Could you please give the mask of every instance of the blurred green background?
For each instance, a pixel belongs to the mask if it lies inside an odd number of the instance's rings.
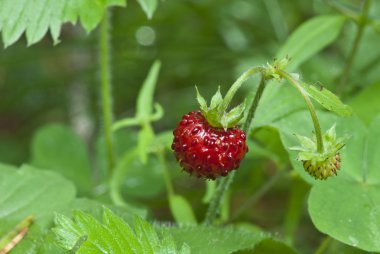
[[[193,0],[171,1],[161,1],[153,19],[149,20],[135,1],[129,1],[127,8],[114,8],[112,12],[112,74],[115,119],[134,115],[136,96],[153,60],[158,59],[162,60],[162,69],[159,76],[155,98],[165,109],[164,118],[154,124],[156,132],[173,129],[182,115],[197,108],[194,85],[198,86],[204,96],[209,97],[220,85],[224,93],[245,68],[272,61],[273,57],[292,31],[305,21],[316,15],[337,13],[326,1],[282,0]],[[46,124],[56,122],[68,124],[87,141],[91,159],[95,153],[95,141],[101,129],[100,120],[101,116],[99,94],[98,31],[94,31],[88,35],[78,26],[65,25],[61,37],[61,43],[54,46],[49,36],[34,46],[27,48],[24,39],[6,49],[0,49],[0,162],[18,165],[30,160],[30,144],[35,131]],[[260,131],[257,136],[258,143],[267,140],[266,148],[277,155],[277,162],[258,155],[248,159],[242,166],[253,170],[241,170],[234,185],[234,198],[231,205],[238,207],[245,200],[264,182],[271,178],[276,167],[289,165],[287,156],[275,131],[269,129]],[[333,91],[345,64],[348,51],[351,47],[356,28],[352,22],[346,25],[337,42],[302,65],[299,72],[306,80],[319,81]],[[379,33],[372,29],[366,29],[343,98],[348,100],[367,85],[380,81],[380,60]],[[257,202],[251,212],[245,212],[241,218],[255,223],[271,232],[280,233],[293,180],[285,179]],[[180,173],[174,161],[170,161],[178,191],[189,198],[199,216],[205,212],[206,205],[202,204],[203,183]],[[313,226],[305,210],[296,240],[303,249],[313,248],[319,244],[321,235]],[[171,218],[167,208],[162,205],[166,202],[161,191],[162,199],[146,200],[153,207],[156,218],[166,220]],[[239,94],[251,93],[251,89],[256,83],[253,78]],[[373,1],[372,16],[380,13],[379,1]],[[342,1],[357,9],[363,1]],[[135,133],[132,128],[126,135],[132,140]]]

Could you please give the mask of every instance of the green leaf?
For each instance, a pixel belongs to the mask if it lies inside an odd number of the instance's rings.
[[[348,101],[348,104],[352,107],[355,114],[365,123],[369,125],[374,117],[380,112],[380,100],[378,100],[378,96],[380,93],[380,81],[369,86],[364,89],[359,93]]]
[[[125,6],[125,0],[71,0],[51,1],[37,0],[33,1],[19,0],[2,0],[0,3],[0,29],[5,47],[9,46],[17,41],[23,33],[26,33],[26,38],[29,46],[41,40],[49,30],[55,43],[58,43],[62,24],[68,22],[75,24],[79,18],[86,31],[89,32],[95,28],[101,20],[107,7],[112,6]]]
[[[293,32],[286,42],[278,52],[276,56],[278,59],[282,59],[287,55],[292,59],[288,65],[287,68],[291,70],[295,69],[305,61],[335,40],[338,36],[346,19],[343,15],[326,15],[324,16],[317,16],[304,23]]]
[[[150,19],[152,18],[155,11],[157,7],[157,0],[137,0],[137,1],[140,5],[143,10],[146,14],[149,20]]]
[[[151,67],[147,76],[141,88],[137,99],[137,103],[136,108],[137,106],[136,118],[137,118],[144,121],[148,121],[151,114],[152,114],[153,110],[153,101],[154,91],[156,86],[157,80],[161,65],[160,61],[156,60]]]
[[[56,243],[66,250],[71,250],[76,246],[78,249],[77,254],[92,253],[117,254],[132,253],[138,254],[142,253],[146,254],[163,253],[183,253],[177,250],[173,240],[169,233],[163,233],[160,238],[153,227],[146,221],[136,216],[135,219],[135,232],[130,228],[128,224],[110,210],[104,207],[103,218],[102,223],[89,214],[79,211],[75,212],[73,220],[63,215],[56,215],[55,222],[56,226],[53,230],[56,236]],[[78,247],[78,240],[80,244]]]
[[[42,168],[55,171],[73,182],[76,186],[80,195],[90,194],[91,190],[91,169],[86,146],[79,136],[66,126],[54,124],[41,127],[33,137],[31,152],[32,152],[32,165]]]
[[[194,213],[190,204],[188,203],[186,199],[179,195],[174,195],[174,194],[169,196],[169,203],[171,211],[175,219],[175,220],[179,225],[184,224],[197,224],[197,222]]]
[[[297,252],[290,247],[283,243],[279,241],[271,239],[265,239],[252,249],[234,252],[234,254],[272,254],[276,253],[287,254],[297,254]]]
[[[192,253],[224,254],[228,254],[238,250],[252,248],[261,241],[270,237],[269,235],[259,230],[252,230],[240,229],[236,227],[216,227],[196,226],[194,227],[161,227],[161,232],[166,232],[171,234],[178,245],[186,243],[190,246]]]
[[[358,124],[352,120],[346,121],[342,125],[337,124],[337,130],[340,126],[353,133],[355,133],[349,141],[345,150],[343,150],[341,155],[342,161],[342,169],[338,176],[323,182],[314,185],[311,191],[308,204],[308,208],[313,222],[320,231],[327,234],[336,239],[349,245],[371,252],[380,252],[380,244],[378,239],[380,239],[380,198],[379,194],[380,188],[380,164],[377,162],[380,155],[379,141],[380,143],[380,116],[374,119],[368,130],[363,125],[359,128]]]
[[[352,110],[349,106],[342,103],[340,99],[334,94],[322,86],[319,88],[313,85],[309,85],[301,81],[299,81],[299,82],[310,97],[317,101],[318,103],[328,110],[332,111],[336,113],[341,116],[349,116],[352,114]]]
[[[5,225],[8,225],[12,227],[25,218],[30,215],[34,215],[35,219],[34,223],[31,227],[26,237],[12,250],[12,254],[36,254],[41,248],[45,232],[51,224],[54,211],[58,210],[65,206],[75,198],[75,189],[74,185],[56,173],[40,170],[26,165],[17,170],[11,170],[7,167],[0,166],[0,202],[0,234],[4,234],[1,231],[11,229]],[[45,241],[45,247],[48,248],[48,242]]]

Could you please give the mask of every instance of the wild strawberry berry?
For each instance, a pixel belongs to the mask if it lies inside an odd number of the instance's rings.
[[[301,147],[294,147],[290,149],[300,151],[298,158],[303,164],[305,171],[309,173],[313,177],[318,180],[324,180],[332,176],[336,176],[338,172],[341,168],[341,159],[340,155],[339,150],[343,148],[345,144],[343,142],[345,138],[336,138],[335,126],[334,124],[322,137],[324,146],[323,148],[323,152],[318,152],[316,141],[316,136],[312,139],[302,136],[297,136],[301,144]]]
[[[246,143],[246,136],[245,132],[236,127],[226,129],[213,127],[210,125],[200,111],[193,111],[188,114],[183,116],[177,127],[174,131],[174,139],[172,145],[176,158],[184,170],[191,174],[213,180],[220,176],[225,176],[231,171],[238,168],[241,162],[248,150]]]

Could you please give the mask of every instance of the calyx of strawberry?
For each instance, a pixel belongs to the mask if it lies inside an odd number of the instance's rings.
[[[208,123],[212,126],[216,128],[220,128],[227,129],[236,126],[241,121],[244,116],[245,102],[242,103],[228,111],[227,110],[230,101],[232,96],[226,96],[224,99],[220,91],[220,86],[217,91],[212,98],[209,106],[207,106],[207,103],[203,96],[199,92],[196,87],[197,95],[197,100],[200,106],[201,111],[203,115],[206,119]]]
[[[304,136],[296,135],[301,145],[302,146],[292,147],[289,149],[299,151],[298,160],[303,162],[304,169],[312,176],[317,179],[325,179],[330,176],[336,175],[338,170],[340,169],[340,156],[339,151],[345,146],[344,142],[348,137],[338,138],[336,136],[335,124],[326,133],[322,135],[324,147],[323,152],[318,152],[317,146],[316,137],[310,138]]]

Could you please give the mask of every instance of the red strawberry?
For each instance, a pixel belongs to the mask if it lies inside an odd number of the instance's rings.
[[[213,180],[220,176],[225,176],[231,171],[238,168],[241,160],[243,159],[248,150],[246,143],[246,136],[245,132],[236,127],[224,128],[212,127],[208,122],[200,111],[193,111],[188,114],[183,116],[177,127],[174,131],[174,139],[172,145],[176,158],[184,170],[191,174]]]

